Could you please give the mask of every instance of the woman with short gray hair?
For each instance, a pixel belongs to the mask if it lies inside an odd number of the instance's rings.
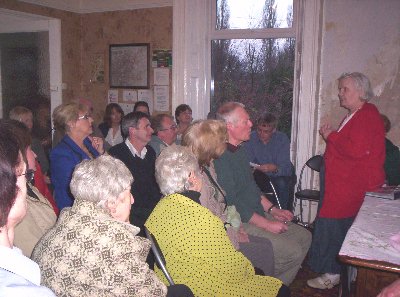
[[[42,283],[47,285],[59,296],[167,296],[167,288],[149,268],[145,261],[151,245],[149,240],[138,236],[139,228],[129,223],[129,216],[131,205],[134,201],[130,189],[133,178],[130,172],[121,161],[110,156],[105,155],[91,160],[85,160],[75,167],[71,182],[71,191],[75,198],[73,207],[63,209],[55,226],[42,238],[34,249],[32,257],[45,272],[42,276]]]
[[[255,275],[255,271],[249,260],[236,250],[230,241],[225,230],[224,222],[200,204],[199,197],[203,185],[200,168],[197,159],[188,148],[180,146],[171,146],[164,149],[156,160],[156,178],[162,192],[165,196],[157,205],[151,214],[145,225],[155,237],[166,259],[166,266],[173,279],[189,286],[196,296],[276,296],[282,285],[281,281],[272,277]],[[157,275],[161,272],[156,270]]]

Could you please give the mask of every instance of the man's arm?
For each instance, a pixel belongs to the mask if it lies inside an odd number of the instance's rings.
[[[265,212],[269,212],[274,218],[282,222],[288,222],[292,220],[293,218],[293,213],[287,210],[281,209],[279,209],[272,204],[264,195],[261,195],[261,203]]]
[[[250,218],[249,223],[272,233],[278,234],[286,232],[288,228],[288,226],[282,222],[278,221],[273,221],[269,220],[262,216],[256,213],[253,213],[252,217]]]

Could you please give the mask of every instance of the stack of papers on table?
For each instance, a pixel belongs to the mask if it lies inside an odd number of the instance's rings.
[[[376,189],[372,191],[366,192],[366,196],[368,196],[380,198],[393,200],[400,199],[400,187],[398,186],[385,186]]]

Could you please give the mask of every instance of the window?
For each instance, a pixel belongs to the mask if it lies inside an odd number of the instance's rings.
[[[211,33],[211,92],[210,109],[213,114],[224,101],[236,101],[244,103],[253,121],[267,111],[276,114],[280,119],[278,129],[284,132],[290,137],[292,116],[295,57],[295,31],[292,27],[294,19],[293,8],[293,1],[269,0],[264,1],[256,0],[249,1],[216,0],[213,27]]]

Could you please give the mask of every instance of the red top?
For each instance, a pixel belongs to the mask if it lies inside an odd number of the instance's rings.
[[[53,208],[57,216],[59,215],[59,210],[56,204],[55,200],[52,195],[44,179],[44,176],[39,163],[35,160],[36,166],[36,170],[34,176],[34,184],[35,186],[44,197],[49,201]]]
[[[366,191],[372,190],[380,186],[384,183],[385,175],[384,171],[385,149],[385,135],[383,122],[377,109],[373,104],[365,103],[339,132],[332,132],[328,137],[326,143],[326,150],[324,155],[325,167],[325,192],[322,205],[318,216],[328,218],[347,218],[356,216],[362,204]]]

